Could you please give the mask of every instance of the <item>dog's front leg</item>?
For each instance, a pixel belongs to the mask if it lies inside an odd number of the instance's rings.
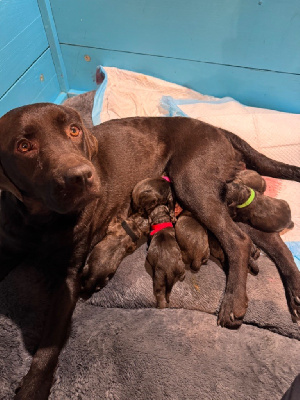
[[[28,372],[22,380],[19,388],[17,389],[15,399],[20,400],[43,400],[48,398],[60,352],[65,342],[72,315],[79,296],[79,281],[77,275],[72,275],[67,277],[65,281],[61,284],[53,294],[52,302],[50,308],[49,314],[47,317],[41,341],[37,350],[32,360],[32,363]]]

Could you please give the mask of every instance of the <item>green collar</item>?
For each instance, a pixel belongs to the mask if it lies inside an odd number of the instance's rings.
[[[235,206],[238,208],[242,208],[246,207],[251,204],[255,197],[255,192],[251,187],[250,189],[251,193],[249,197],[243,204]]]

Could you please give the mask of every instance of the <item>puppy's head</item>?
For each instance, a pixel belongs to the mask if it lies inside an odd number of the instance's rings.
[[[249,197],[251,193],[250,189],[242,183],[237,179],[232,182],[227,184],[226,193],[226,197],[227,205],[232,208],[236,207],[236,206],[244,203]]]
[[[39,103],[18,108],[10,111],[0,119],[0,188],[13,194],[27,206],[29,210],[40,209],[46,209],[61,213],[67,213],[80,209],[91,199],[100,194],[100,182],[92,161],[97,152],[98,145],[96,139],[84,126],[78,113],[71,108],[47,103]]]
[[[245,170],[239,171],[236,176],[243,184],[251,188],[260,193],[264,193],[266,189],[266,182],[264,178],[259,174],[255,171],[251,170]]]
[[[151,178],[140,181],[134,188],[132,194],[132,199],[133,207],[135,210],[148,216],[157,206],[162,205],[166,205],[172,212],[174,209],[174,204],[172,190],[170,184],[164,179],[160,177],[156,178]]]

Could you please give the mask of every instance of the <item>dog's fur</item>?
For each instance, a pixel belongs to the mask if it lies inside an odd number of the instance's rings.
[[[134,252],[143,236],[147,236],[150,229],[148,219],[143,218],[140,214],[133,214],[125,220],[119,217],[114,217],[108,226],[106,237],[96,245],[88,256],[86,264],[83,269],[82,276],[82,297],[87,298],[104,287],[113,276],[121,262],[126,256]],[[124,228],[124,223],[128,226]]]
[[[239,181],[245,185],[249,187],[262,194],[265,192],[266,188],[266,182],[264,178],[259,174],[255,171],[251,170],[245,170],[247,169],[239,171],[238,172],[236,176],[235,181]]]
[[[185,274],[185,267],[182,259],[181,252],[176,240],[174,227],[168,227],[159,231],[152,236],[149,236],[149,244],[146,262],[146,267],[150,272],[153,279],[153,289],[158,308],[164,308],[169,306],[170,297],[171,291],[174,285],[178,280],[183,281]],[[173,196],[170,184],[162,177],[151,179],[145,179],[138,183],[133,190],[132,195],[132,202],[135,210],[148,217],[150,226],[163,223],[175,221]]]
[[[209,245],[207,229],[193,217],[191,213],[185,210],[179,216],[176,223],[175,227],[175,231],[176,239],[182,252],[182,256],[184,263],[188,265],[192,270],[196,272],[200,270],[201,265],[207,262],[210,256],[210,249]]]
[[[0,251],[1,261],[0,280],[22,260],[44,270],[55,284],[53,291],[51,308],[48,312],[43,334],[29,370],[23,381],[17,394],[16,399],[44,399],[48,397],[59,354],[65,340],[73,311],[80,294],[81,286],[80,277],[88,255],[94,247],[105,235],[109,223],[116,215],[127,218],[132,189],[142,179],[160,176],[164,170],[171,179],[178,203],[216,235],[228,257],[229,271],[224,298],[219,311],[218,324],[235,329],[240,326],[247,307],[246,283],[247,269],[251,246],[251,240],[231,219],[225,202],[226,184],[234,178],[240,161],[261,174],[279,178],[300,181],[300,168],[272,160],[262,155],[234,134],[199,121],[186,118],[130,118],[109,121],[88,131],[84,126],[77,112],[67,107],[44,103],[15,108],[0,119],[0,167],[1,208]],[[279,263],[291,311],[295,318],[299,318],[300,306],[297,301],[300,295],[300,276],[290,264]],[[272,252],[273,257],[281,257],[276,247]]]
[[[226,262],[226,256],[223,251],[220,244],[215,235],[210,232],[187,211],[183,211],[179,216],[175,226],[176,239],[182,252],[183,261],[195,272],[199,271],[202,264],[204,264],[211,258],[223,267],[227,267]],[[254,275],[258,275],[259,269],[255,261],[259,257],[260,253],[259,249],[252,243],[249,261],[249,272]]]
[[[259,230],[267,232],[280,232],[286,228],[291,229],[294,225],[291,219],[291,211],[288,203],[284,200],[269,197],[256,191],[254,200],[248,205],[242,208],[237,208],[237,206],[246,202],[249,198],[251,193],[250,188],[237,180],[235,180],[227,185],[226,200],[230,208],[235,221],[247,223]]]

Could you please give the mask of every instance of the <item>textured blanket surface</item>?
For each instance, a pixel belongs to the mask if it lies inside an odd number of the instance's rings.
[[[282,285],[274,265],[263,255],[259,261],[260,272],[257,277],[249,276],[248,283],[249,307],[245,319],[245,324],[237,331],[231,331],[217,326],[216,312],[219,306],[225,285],[225,276],[222,270],[210,260],[197,274],[187,272],[186,281],[176,284],[171,296],[171,309],[155,310],[151,279],[145,269],[146,245],[142,245],[136,252],[124,259],[115,276],[103,290],[95,294],[86,302],[80,301],[75,311],[70,337],[61,355],[50,400],[79,399],[149,400],[154,399],[186,400],[197,399],[280,399],[300,370],[300,337],[298,325],[292,323],[287,307]],[[34,269],[24,265],[12,272],[0,285],[0,399],[11,399],[18,382],[29,368],[32,354],[38,342],[48,305],[47,286],[42,276]]]

